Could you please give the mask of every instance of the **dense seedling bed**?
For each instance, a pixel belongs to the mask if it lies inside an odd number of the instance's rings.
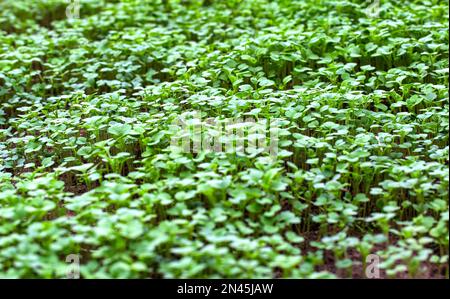
[[[68,255],[80,255],[82,278],[303,278],[364,277],[375,256],[379,258],[380,277],[448,277],[449,104],[448,91],[448,1],[381,1],[378,8],[365,1],[270,0],[181,0],[145,1],[81,0],[79,18],[66,17],[66,0],[0,0],[0,277],[55,278],[66,277]],[[277,153],[263,150],[184,150],[172,142],[181,134],[174,124],[182,115],[200,114],[200,127],[215,131],[205,120],[246,119],[277,121]],[[271,127],[263,127],[265,141],[269,141]]]

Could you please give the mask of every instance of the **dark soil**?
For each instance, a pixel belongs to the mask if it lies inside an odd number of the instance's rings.
[[[335,264],[337,262],[333,252],[324,249],[324,264],[317,267],[317,271],[326,271],[334,274],[339,278],[367,279],[366,275],[363,268],[362,258],[359,252],[355,249],[352,248],[347,251],[347,257],[353,261],[352,265],[352,269],[338,269]],[[397,273],[394,277],[388,276],[385,270],[379,268],[379,279],[446,279],[446,272],[448,265],[443,267],[433,263],[427,262],[423,262],[419,268],[418,274],[413,277],[409,275],[408,271]],[[310,242],[315,241],[319,241],[318,232],[311,232],[303,236],[305,239],[302,246],[302,250],[304,253],[309,251],[316,252],[318,249],[310,245]],[[386,243],[376,244],[371,252],[374,254],[379,251],[384,250],[388,247]],[[390,244],[394,244],[398,239],[391,237]]]

